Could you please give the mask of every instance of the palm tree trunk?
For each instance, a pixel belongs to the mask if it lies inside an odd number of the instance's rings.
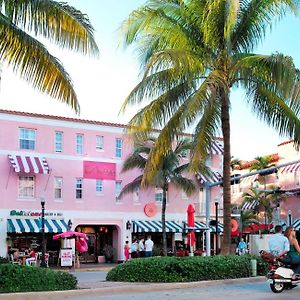
[[[229,104],[229,94],[225,90],[221,90],[220,94],[221,96],[221,114],[222,130],[224,146],[223,167],[223,215],[224,225],[223,242],[221,248],[221,255],[230,255],[231,235],[231,195],[230,172],[231,153],[230,148],[230,127]]]
[[[162,223],[162,231],[163,247],[162,252],[163,256],[166,256],[167,254],[167,245],[166,228],[166,224],[165,220],[166,212],[166,205],[167,195],[168,185],[165,181],[163,189],[162,209],[162,213],[161,217]]]

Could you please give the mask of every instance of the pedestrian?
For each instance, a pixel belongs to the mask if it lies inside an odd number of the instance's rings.
[[[130,256],[130,252],[129,241],[126,241],[124,246],[124,250],[125,262],[129,260]]]
[[[140,257],[144,257],[145,255],[145,251],[144,238],[141,238],[139,242],[139,255]]]
[[[134,239],[131,245],[131,258],[137,258],[138,256],[138,246],[137,239]]]
[[[154,244],[152,240],[151,241],[151,237],[150,234],[147,238],[147,240],[145,242],[145,257],[151,257],[152,255],[153,248]]]
[[[242,237],[239,243],[238,244],[238,248],[237,246],[238,250],[238,254],[241,255],[245,254],[246,252],[247,245],[243,238]]]

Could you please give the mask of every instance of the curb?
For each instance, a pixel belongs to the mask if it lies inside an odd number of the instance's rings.
[[[136,292],[157,291],[177,289],[181,289],[212,286],[216,284],[231,284],[251,282],[260,282],[265,281],[265,276],[258,277],[251,277],[247,278],[231,279],[208,281],[189,282],[183,283],[139,283],[109,282],[114,285],[108,286],[65,291],[33,292],[23,293],[19,293],[1,294],[0,299],[11,300],[27,300],[44,299],[42,300],[51,299],[66,299],[72,297],[90,296],[120,294]],[[102,282],[104,284],[108,284],[108,282]]]

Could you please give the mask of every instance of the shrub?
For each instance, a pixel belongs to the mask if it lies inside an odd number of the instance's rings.
[[[250,259],[257,259],[258,265],[257,264],[258,275],[266,275],[266,264],[262,261],[260,257],[252,255],[244,255],[242,256],[221,256],[203,257],[199,256],[195,257],[157,257],[133,259],[123,264],[117,266],[108,272],[106,279],[109,281],[145,282],[185,282],[222,279],[236,278],[251,277],[251,268]]]
[[[46,268],[34,267],[22,266],[10,264],[0,264],[0,293],[20,292],[39,291],[43,291],[66,290],[75,289],[77,285],[77,280],[74,276],[70,274],[65,272],[55,271]]]

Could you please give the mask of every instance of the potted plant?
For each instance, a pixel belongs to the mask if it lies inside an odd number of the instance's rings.
[[[105,257],[107,262],[109,261],[112,262],[113,260],[114,249],[113,248],[111,245],[108,245],[106,244],[103,249],[103,253]]]

